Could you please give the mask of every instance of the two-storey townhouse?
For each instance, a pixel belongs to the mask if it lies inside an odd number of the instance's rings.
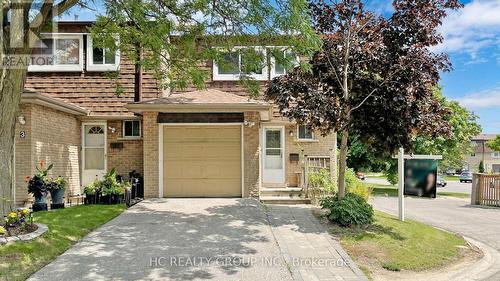
[[[16,203],[20,205],[29,198],[24,179],[36,172],[36,167],[40,161],[54,164],[52,176],[63,176],[69,180],[68,193],[80,194],[83,187],[113,168],[126,179],[129,172],[135,170],[144,176],[145,197],[240,197],[259,196],[259,191],[267,187],[279,187],[284,188],[297,186],[301,170],[298,155],[330,156],[335,153],[336,135],[323,136],[281,116],[275,106],[260,99],[249,98],[244,87],[238,81],[242,57],[238,49],[225,56],[229,66],[219,67],[210,60],[204,65],[212,74],[204,90],[189,89],[170,92],[158,89],[156,80],[149,73],[137,71],[136,67],[118,54],[93,47],[87,28],[92,22],[59,22],[58,34],[44,34],[44,38],[33,52],[33,63],[30,67],[16,126],[15,159]],[[287,71],[271,58],[271,64],[252,75],[264,85],[275,76],[283,74]],[[108,78],[112,72],[118,72],[117,80],[121,86],[121,94],[117,96],[115,80]],[[267,56],[266,49],[262,47],[262,55]]]
[[[493,172],[496,173],[500,173],[500,151],[494,151],[487,146],[487,142],[496,138],[496,134],[480,134],[472,139],[473,151],[472,153],[466,156],[467,167],[469,171],[478,172],[480,163],[482,160],[484,166],[485,172],[489,173]]]

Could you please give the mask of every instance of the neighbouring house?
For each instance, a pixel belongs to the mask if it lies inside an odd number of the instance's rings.
[[[478,172],[480,162],[483,161],[485,172],[489,173],[493,172],[500,173],[500,151],[494,151],[487,146],[487,142],[496,138],[497,134],[480,134],[472,139],[472,144],[475,150],[470,154],[466,156],[466,167],[469,171]]]
[[[69,178],[68,194],[82,194],[83,187],[113,168],[126,179],[129,172],[135,170],[144,176],[145,197],[255,197],[287,191],[302,192],[304,171],[303,162],[313,160],[335,171],[336,134],[325,136],[310,130],[306,124],[298,124],[282,117],[274,105],[259,99],[249,98],[243,86],[238,83],[238,60],[232,60],[239,52],[228,53],[228,61],[237,61],[231,70],[219,68],[214,62],[208,60],[204,66],[213,73],[204,90],[188,89],[172,92],[159,89],[153,76],[115,54],[93,47],[87,28],[92,22],[60,22],[57,34],[45,34],[33,52],[34,64],[30,66],[16,125],[15,168],[16,204],[23,205],[30,197],[27,193],[25,177],[35,173],[37,164],[42,160],[54,164],[51,175]],[[285,74],[286,70],[271,59],[271,64],[253,77],[264,85],[275,76]],[[116,96],[116,84],[106,73],[119,71],[118,79],[123,92]],[[46,57],[53,57],[48,64]]]

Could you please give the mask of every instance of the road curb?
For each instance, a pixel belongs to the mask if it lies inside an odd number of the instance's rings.
[[[480,249],[483,253],[483,257],[479,260],[467,268],[461,270],[453,275],[454,276],[448,280],[462,280],[466,281],[473,280],[492,280],[490,277],[496,274],[500,273],[500,252],[493,248],[483,243],[468,237],[463,237],[467,242]]]

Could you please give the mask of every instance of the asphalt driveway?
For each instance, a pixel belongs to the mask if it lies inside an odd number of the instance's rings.
[[[263,206],[253,199],[159,199],[141,202],[87,236],[64,254],[32,276],[31,280],[228,280],[365,280],[363,275],[341,248],[322,227],[317,224],[308,207],[302,206]]]

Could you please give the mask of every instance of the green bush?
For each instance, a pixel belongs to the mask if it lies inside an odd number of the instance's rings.
[[[356,194],[360,196],[366,200],[367,201],[370,197],[372,192],[372,188],[364,184],[361,180],[357,178],[353,169],[349,168],[347,169],[346,170],[345,176],[346,186],[346,192],[348,192]]]
[[[331,212],[327,216],[329,220],[342,226],[361,225],[365,225],[373,223],[373,218],[374,214],[373,207],[362,197],[356,194],[348,192],[342,199],[339,199],[337,195],[324,198],[321,201],[321,206],[323,209],[327,209]]]
[[[310,171],[308,175],[309,179],[309,183],[311,187],[316,188],[322,188],[326,191],[330,192],[331,193],[336,192],[337,188],[336,183],[333,182],[330,175],[329,171],[327,169],[323,168],[318,171]]]
[[[485,171],[484,164],[485,163],[481,160],[479,164],[479,168],[478,169],[479,173],[484,173]]]

